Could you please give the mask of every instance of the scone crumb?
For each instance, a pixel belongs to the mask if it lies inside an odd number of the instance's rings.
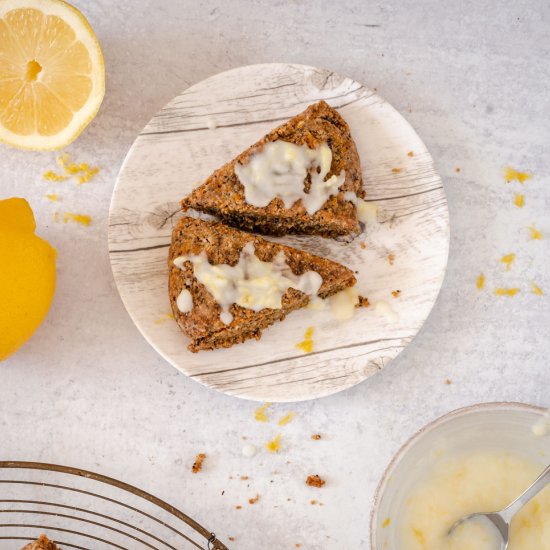
[[[390,265],[394,265],[395,255],[393,253],[389,253],[387,257],[388,262]]]
[[[392,168],[392,173],[393,173],[397,174],[402,172],[402,168]]]
[[[407,154],[408,157],[412,157],[414,156],[414,152],[413,151],[409,151]]]
[[[206,457],[206,453],[200,453],[196,456],[195,461],[192,466],[192,473],[197,473],[201,471],[203,463]]]
[[[355,307],[365,307],[365,308],[370,306],[370,303],[367,297],[359,296],[358,299],[358,301]]]
[[[364,250],[368,247],[367,246],[365,242],[361,242],[360,244],[360,248]]]
[[[229,536],[228,535],[228,540],[232,542],[236,541],[235,540],[235,537]]]
[[[451,385],[453,383],[451,379],[447,378],[445,381],[446,386],[447,385]]]
[[[239,478],[242,480],[248,480],[249,478],[249,476],[244,475]]]
[[[239,510],[242,509],[242,505],[235,505],[235,509]]]
[[[401,292],[400,290],[395,290],[391,292],[393,297],[396,298],[398,298]]]
[[[311,439],[314,440],[320,440],[322,438],[321,434],[313,434],[312,436],[311,434]]]
[[[309,475],[306,480],[306,485],[319,488],[323,486],[326,482],[319,475],[315,474],[316,475]]]
[[[254,504],[258,502],[260,498],[260,495],[258,494],[256,494],[256,496],[252,498],[249,499],[249,504],[253,505]]]
[[[311,499],[310,502],[311,505],[315,505],[317,504],[317,500],[313,499]]]
[[[456,167],[455,170],[455,172],[459,173],[460,171],[461,173],[461,169],[460,167]]]

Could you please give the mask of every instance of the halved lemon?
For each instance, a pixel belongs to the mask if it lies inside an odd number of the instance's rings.
[[[73,141],[95,116],[101,104],[105,90],[105,73],[103,57],[98,41],[85,17],[76,8],[61,0],[0,0],[0,140],[16,147],[39,150],[53,150],[62,148]]]

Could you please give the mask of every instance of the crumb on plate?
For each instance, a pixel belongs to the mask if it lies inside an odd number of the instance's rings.
[[[402,172],[402,168],[392,168],[392,173],[393,173],[397,174]]]
[[[316,475],[309,475],[306,480],[306,485],[319,488],[323,486],[326,482],[319,475],[315,474]]]
[[[203,463],[206,457],[206,453],[198,453],[196,457],[194,462],[192,466],[192,473],[197,473],[201,471]]]
[[[394,298],[398,298],[400,295],[401,291],[399,290],[395,290],[391,292],[391,293]]]
[[[358,297],[358,301],[355,307],[364,307],[366,308],[370,306],[370,303],[367,297],[359,296]]]
[[[389,253],[387,257],[388,262],[390,265],[394,265],[395,255],[393,253]]]
[[[260,498],[260,495],[258,494],[256,494],[256,496],[252,498],[249,499],[249,504],[253,505],[254,504],[258,502]]]
[[[319,440],[323,437],[319,434],[313,434],[312,436],[311,434],[311,439],[314,440]]]

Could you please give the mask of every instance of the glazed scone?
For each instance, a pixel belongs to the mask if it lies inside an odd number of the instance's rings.
[[[174,229],[169,254],[169,295],[173,314],[181,330],[192,339],[188,347],[193,352],[228,347],[252,338],[259,339],[263,329],[284,318],[288,313],[306,306],[312,297],[325,298],[354,285],[357,281],[351,270],[333,261],[238,230],[226,226],[222,223],[183,217]]]
[[[206,181],[180,202],[184,210],[193,209],[218,216],[227,224],[243,229],[273,235],[296,233],[334,237],[359,232],[357,201],[364,197],[359,157],[347,123],[338,112],[322,100],[274,130],[212,174]]]

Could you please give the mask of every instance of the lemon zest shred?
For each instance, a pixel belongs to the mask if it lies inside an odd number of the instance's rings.
[[[72,213],[68,212],[63,212],[63,222],[66,223],[70,221],[81,224],[85,226],[89,226],[92,220],[92,218],[88,215]]]
[[[391,521],[391,519],[392,518],[388,517],[383,521],[382,526],[382,528],[385,528],[390,525]]]
[[[526,181],[532,179],[532,175],[530,173],[518,171],[513,168],[509,166],[506,166],[504,176],[506,182],[510,182],[516,180],[522,184]]]
[[[45,197],[51,201],[56,202],[60,200],[59,195],[53,193],[51,194],[46,194]]]
[[[480,273],[477,278],[476,281],[476,286],[478,290],[480,290],[484,288],[485,282],[485,277],[483,273]]]
[[[542,289],[536,284],[533,282],[532,284],[531,282],[532,291],[535,295],[542,296],[544,295],[544,293]]]
[[[314,327],[308,327],[304,335],[304,340],[296,345],[296,347],[302,350],[306,353],[311,353],[313,350],[313,340],[312,338],[314,330]]]
[[[516,256],[514,253],[510,253],[503,256],[500,260],[500,262],[505,264],[506,266],[506,271],[510,271],[511,265],[515,260]]]
[[[520,292],[520,288],[496,288],[494,292],[496,296],[507,296],[511,297],[514,296]]]
[[[542,239],[542,232],[535,227],[533,223],[528,227],[530,231],[530,236],[532,240],[538,240]]]
[[[289,412],[281,418],[278,422],[279,427],[280,426],[283,426],[291,422],[293,419],[295,415],[295,413],[293,412]]]
[[[265,448],[271,453],[278,453],[281,447],[281,436],[279,433],[274,439],[269,441],[265,444]]]
[[[270,407],[271,403],[267,402],[260,407],[255,410],[254,413],[255,420],[259,422],[269,422],[269,418],[267,414],[266,413],[267,409]]]
[[[525,195],[523,194],[516,193],[514,197],[514,204],[519,208],[523,208],[525,203]]]
[[[60,174],[58,174],[52,170],[47,170],[49,171],[44,172],[42,176],[45,180],[53,182],[59,182],[67,180],[67,176]]]

